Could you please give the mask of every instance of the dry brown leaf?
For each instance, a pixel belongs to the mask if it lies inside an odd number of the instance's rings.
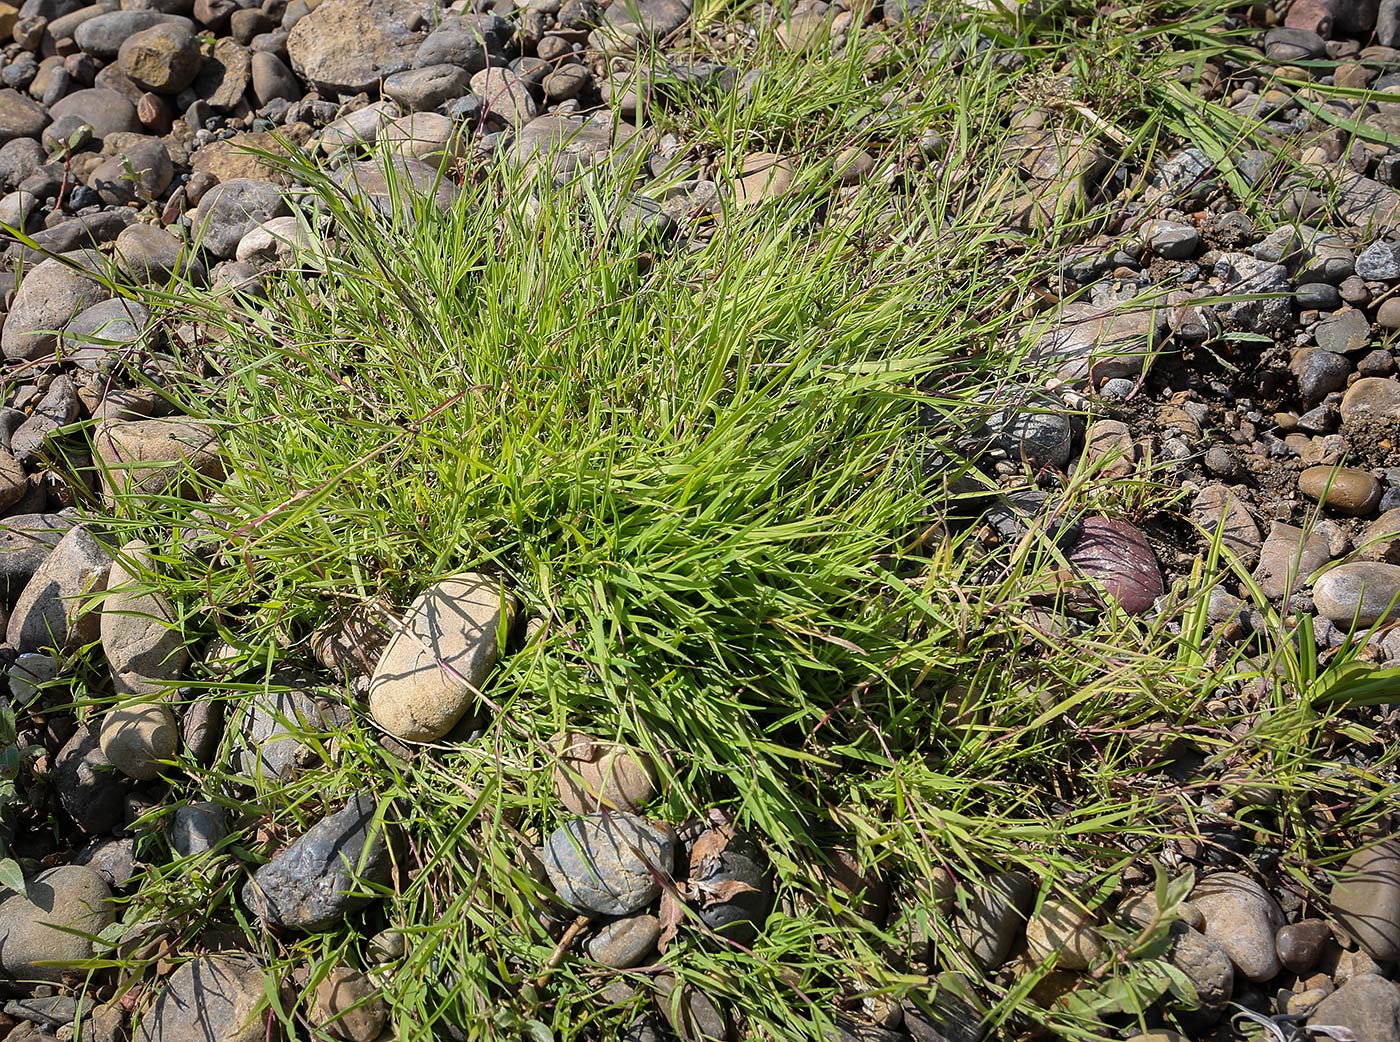
[[[724,854],[735,834],[733,826],[728,824],[720,824],[712,827],[699,836],[692,847],[691,855],[692,875],[703,874],[706,864]]]
[[[680,896],[676,889],[669,887],[663,889],[659,911],[659,919],[662,927],[657,943],[658,952],[664,953],[669,945],[676,937],[680,923],[684,916],[684,906]]]

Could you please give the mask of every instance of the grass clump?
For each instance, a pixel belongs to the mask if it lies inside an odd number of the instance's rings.
[[[1112,211],[1092,190],[1042,224],[1008,225],[1007,191],[983,191],[992,174],[1014,181],[1016,101],[1043,102],[1052,76],[1075,75],[1052,109],[1115,157],[1105,180],[1115,190],[1197,111],[1153,75],[1126,75],[1134,60],[1165,69],[1223,55],[1220,12],[1158,14],[1152,32],[1055,5],[1031,18],[970,20],[945,28],[956,48],[911,33],[802,56],[759,42],[768,72],[749,93],[695,91],[656,119],[687,142],[679,162],[733,173],[744,154],[768,149],[797,160],[793,190],[750,210],[719,205],[683,247],[660,242],[626,207],[639,171],[625,162],[564,184],[508,162],[467,178],[446,210],[418,199],[369,208],[303,156],[291,161],[307,222],[327,247],[268,281],[265,296],[171,285],[146,299],[172,326],[180,410],[216,426],[231,473],[205,501],[129,495],[117,503],[119,537],[149,537],[161,567],[151,579],[173,603],[198,655],[187,695],[225,702],[233,722],[249,700],[297,688],[337,708],[326,720],[283,718],[310,753],[302,771],[280,780],[240,769],[235,725],[208,763],[186,754],[170,773],[178,799],[219,801],[236,828],[214,853],[170,861],[154,809],[144,841],[151,856],[123,918],[167,940],[118,945],[107,960],[134,981],[222,932],[254,947],[286,989],[268,988],[276,1017],[301,1032],[307,998],[334,962],[377,969],[400,1038],[613,1038],[643,1009],[666,974],[729,1004],[755,1039],[819,1038],[837,1013],[902,1000],[1009,1035],[1046,1024],[1066,1038],[1099,1038],[1181,984],[1159,959],[1170,918],[1113,939],[1105,964],[1063,996],[1041,987],[1046,971],[985,979],[949,918],[971,884],[995,870],[1026,870],[1042,898],[1066,887],[1098,909],[1126,880],[1158,884],[1169,912],[1190,882],[1142,875],[1142,863],[1231,812],[1252,821],[1259,778],[1286,792],[1336,793],[1358,779],[1321,773],[1328,728],[1355,727],[1286,633],[1272,633],[1283,669],[1208,640],[1203,598],[1223,570],[1213,560],[1175,590],[1174,606],[1147,623],[1109,611],[1072,635],[1048,631],[1036,611],[1063,589],[1063,553],[1043,532],[991,559],[967,524],[991,484],[966,449],[1002,390],[1031,377],[1018,346],[1065,245],[1085,238]],[[724,945],[686,929],[655,969],[609,974],[559,945],[568,922],[533,869],[532,851],[566,816],[553,791],[554,736],[575,729],[641,747],[658,763],[662,794],[648,812],[679,824],[718,808],[763,842],[777,877],[778,909],[752,946]],[[497,575],[520,601],[522,619],[471,720],[443,742],[412,751],[376,732],[359,687],[324,672],[308,683],[285,668],[310,664],[313,631],[358,609],[384,620],[438,578],[469,569]],[[342,929],[309,938],[264,933],[235,896],[249,868],[357,790],[372,789],[401,842],[393,881]],[[1086,481],[1065,489],[1063,511],[1158,519],[1172,504],[1154,483]],[[1299,804],[1267,840],[1303,889],[1336,830]],[[1190,743],[1252,792],[1226,810],[1168,773]],[[869,893],[894,885],[887,919],[836,884],[838,852],[869,870]],[[855,143],[877,157],[879,174],[856,190],[838,184],[835,155]],[[369,939],[387,927],[408,938],[404,958],[379,968]],[[1088,72],[1111,67],[1124,91],[1093,91]],[[681,174],[643,189],[659,201],[680,190]]]

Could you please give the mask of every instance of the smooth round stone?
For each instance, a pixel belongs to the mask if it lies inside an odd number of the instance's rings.
[[[1298,489],[1310,498],[1340,512],[1355,516],[1364,516],[1374,511],[1381,497],[1381,488],[1377,479],[1367,472],[1352,468],[1339,468],[1316,465],[1305,470],[1299,476]]]
[[[53,784],[63,809],[83,831],[93,835],[101,835],[112,831],[122,823],[126,796],[131,785],[113,770],[100,748],[98,728],[94,722],[78,728],[56,757]]]
[[[348,967],[337,966],[317,985],[310,1018],[313,1024],[344,1042],[374,1042],[383,1030],[387,1017],[387,1010],[378,989],[367,976]]]
[[[198,802],[176,808],[172,820],[169,845],[182,857],[188,857],[214,850],[228,834],[227,818],[224,809],[215,802]]]
[[[501,589],[500,579],[471,571],[439,581],[418,597],[406,612],[403,631],[395,633],[377,663],[368,694],[369,708],[376,721],[394,736],[407,741],[435,741],[447,734],[476,702],[476,691],[483,685],[497,662],[501,635],[508,630],[514,615],[514,600]]]
[[[467,93],[470,88],[471,76],[466,70],[456,65],[442,64],[401,71],[385,79],[382,89],[383,94],[398,104],[407,112],[422,112],[435,109],[444,103]]]
[[[262,970],[250,959],[242,955],[216,955],[201,957],[183,964],[172,974],[149,1011],[142,1018],[132,1042],[265,1042],[274,1037],[269,1013],[265,1007],[265,984]]]
[[[215,256],[223,259],[232,258],[242,237],[255,226],[276,217],[287,216],[291,213],[282,188],[272,182],[243,178],[239,178],[218,184],[202,198],[194,216],[194,231],[206,249]]]
[[[1343,397],[1340,408],[1344,424],[1367,423],[1392,423],[1400,418],[1400,381],[1378,377],[1369,377],[1356,380]]]
[[[1390,606],[1400,593],[1400,565],[1369,561],[1354,561],[1335,566],[1319,577],[1314,584],[1313,598],[1317,612],[1342,627],[1369,627],[1400,610]]]
[[[98,369],[104,361],[141,345],[150,327],[150,314],[142,304],[122,298],[112,298],[93,305],[81,312],[68,323],[63,332],[61,354],[64,360],[88,370]]]
[[[1165,590],[1160,567],[1143,533],[1127,522],[1101,517],[1088,517],[1082,523],[1080,537],[1067,555],[1071,565],[1088,578],[1102,583],[1108,594],[1129,614],[1141,614],[1149,610]]]
[[[0,904],[0,966],[9,978],[20,981],[59,982],[65,971],[63,965],[40,965],[47,962],[70,963],[92,958],[93,947],[89,937],[98,934],[115,920],[111,890],[96,872],[87,867],[68,865],[41,872],[30,880],[25,894],[15,894]]]
[[[1275,944],[1275,933],[1284,923],[1283,914],[1274,898],[1251,878],[1237,873],[1223,872],[1211,875],[1200,881],[1192,892],[1191,900],[1204,917],[1204,936],[1225,951],[1236,971],[1250,981],[1260,983],[1270,980],[1281,971]]]
[[[102,260],[97,251],[83,250],[65,255],[67,260],[78,264],[78,271],[56,258],[42,261],[25,274],[17,290],[0,334],[0,342],[5,358],[12,360],[32,360],[54,353],[59,337],[52,331],[61,328],[77,313],[107,297],[107,291],[100,283],[84,274],[83,269],[98,270]]]
[[[1056,411],[1037,411],[1027,408],[994,417],[991,425],[996,434],[997,445],[1014,461],[1021,462],[1033,470],[1038,471],[1046,467],[1062,469],[1068,464],[1072,451],[1073,425],[1069,416]]]
[[[1275,944],[1280,963],[1290,972],[1301,975],[1309,973],[1318,963],[1325,947],[1332,935],[1329,923],[1320,919],[1308,919],[1280,927],[1275,937]]]
[[[1358,556],[1364,559],[1384,561],[1393,564],[1400,564],[1400,507],[1390,509],[1368,524],[1357,544]]]
[[[251,56],[251,77],[253,93],[260,105],[266,105],[275,100],[280,99],[292,102],[299,100],[303,95],[304,91],[296,76],[276,54],[256,49]]]
[[[986,970],[993,970],[1005,962],[1026,921],[1027,914],[1035,895],[1035,883],[1028,874],[1020,871],[1000,872],[971,886],[965,903],[957,911],[954,921],[955,931],[974,959]]]
[[[650,955],[654,953],[661,931],[661,924],[656,916],[645,914],[620,919],[606,925],[587,943],[587,953],[592,960],[608,967],[622,969],[639,965]]]
[[[117,58],[124,42],[143,31],[162,24],[192,25],[188,18],[152,10],[124,10],[108,12],[86,20],[74,32],[75,42],[82,51],[106,62]]]
[[[1171,964],[1186,975],[1196,992],[1200,1002],[1199,1008],[1191,1015],[1208,1021],[1221,1014],[1232,998],[1235,981],[1235,972],[1231,960],[1221,947],[1184,923],[1176,923],[1171,928],[1167,958]]]
[[[657,791],[656,773],[648,756],[623,744],[596,740],[580,732],[569,732],[560,739],[558,764],[554,772],[555,785],[563,805],[576,814],[589,814],[605,808],[636,811],[655,798]]]
[[[1154,220],[1147,223],[1144,229],[1144,241],[1152,251],[1163,258],[1180,260],[1188,258],[1194,254],[1200,243],[1200,233],[1191,225],[1167,220]]]
[[[110,709],[102,721],[100,740],[102,752],[111,764],[128,777],[138,780],[151,780],[158,776],[164,761],[172,759],[178,746],[179,730],[174,714],[169,705],[163,702],[149,702]]]
[[[1383,302],[1378,309],[1376,319],[1379,325],[1390,330],[1400,330],[1400,296],[1394,296]]]
[[[1054,956],[1056,970],[1084,970],[1097,961],[1102,952],[1102,938],[1094,923],[1092,914],[1069,902],[1047,900],[1026,924],[1027,953],[1038,963],[1044,963]]]
[[[667,1022],[683,1042],[729,1042],[734,1036],[732,1018],[724,1006],[707,994],[692,985],[678,982],[675,977],[668,974],[655,978],[656,1002]]]
[[[202,262],[193,256],[182,240],[167,230],[150,224],[133,224],[121,231],[115,242],[115,254],[118,265],[124,274],[142,283],[164,282],[177,271],[182,271],[195,282],[202,283],[206,275]]]
[[[674,866],[675,838],[670,829],[627,812],[607,812],[574,819],[553,832],[546,843],[544,861],[549,881],[563,902],[582,912],[620,917],[641,910],[659,897],[662,888],[658,877],[667,878]]]
[[[536,103],[525,81],[510,70],[492,67],[478,72],[472,76],[470,83],[471,91],[485,100],[490,109],[506,121],[517,127],[534,118],[538,111]]]
[[[140,133],[142,129],[135,105],[132,101],[116,91],[99,88],[93,88],[73,92],[54,104],[50,111],[56,123],[66,116],[75,116],[90,128],[92,139],[101,143],[110,135],[125,133]]]
[[[441,168],[459,156],[465,143],[465,136],[448,116],[434,112],[415,112],[409,115],[392,120],[379,131],[379,142],[387,150],[398,155],[428,163]]]
[[[1295,300],[1300,310],[1309,310],[1332,311],[1341,306],[1341,296],[1335,286],[1322,282],[1314,282],[1301,284],[1295,292]]]

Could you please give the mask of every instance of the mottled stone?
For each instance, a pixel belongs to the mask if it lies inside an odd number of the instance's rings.
[[[311,932],[332,928],[351,911],[361,908],[373,899],[367,884],[386,885],[390,877],[391,861],[382,826],[375,822],[376,809],[373,797],[364,793],[354,796],[343,809],[323,819],[261,867],[242,889],[243,902],[269,925]]]
[[[675,839],[670,830],[627,812],[607,812],[573,819],[553,833],[546,844],[544,861],[549,880],[563,902],[585,913],[614,916],[629,915],[647,906],[661,894],[661,880],[668,877],[674,865]]]

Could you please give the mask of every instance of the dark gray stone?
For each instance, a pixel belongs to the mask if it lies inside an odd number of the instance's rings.
[[[132,787],[132,782],[114,768],[103,754],[99,745],[99,728],[94,722],[79,728],[60,751],[55,762],[54,786],[61,806],[80,828],[89,834],[100,835],[111,832],[121,824],[125,800]]]
[[[672,872],[675,854],[675,836],[668,828],[654,824],[637,815],[624,812],[606,812],[573,819],[550,835],[546,844],[544,861],[549,880],[564,903],[585,913],[615,916],[627,915],[642,909],[660,896],[662,880]]]
[[[390,878],[391,860],[382,827],[375,824],[376,803],[371,795],[362,792],[351,799],[343,809],[323,819],[258,870],[241,891],[244,903],[270,925],[311,932],[331,928],[347,914],[368,904],[373,898],[365,892],[367,883],[385,885]]]
[[[227,818],[223,807],[213,802],[199,802],[177,808],[173,816],[170,835],[170,845],[181,857],[188,857],[214,850],[228,834]]]

